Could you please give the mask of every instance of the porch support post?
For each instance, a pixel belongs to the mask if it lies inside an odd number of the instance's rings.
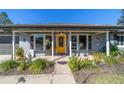
[[[52,32],[52,61],[54,58],[54,32]]]
[[[88,35],[87,33],[86,38],[87,42],[86,40],[87,46],[86,47],[88,48],[86,48],[88,52],[89,47],[89,40]]]
[[[80,55],[79,54],[79,34],[77,34],[77,46],[76,44],[77,48],[76,46],[77,50],[76,48],[77,52],[76,56]]]
[[[15,33],[16,32],[12,31],[12,59],[15,60]]]
[[[35,51],[36,49],[36,39],[34,34],[33,36],[34,38],[33,39],[34,43],[33,41],[34,49]]]
[[[69,50],[70,58],[72,55],[72,47],[71,36],[71,32],[69,32]]]
[[[106,55],[109,56],[110,54],[110,45],[109,36],[109,32],[106,32]]]
[[[46,35],[45,33],[43,38],[45,39],[43,41],[44,45],[43,49],[45,52],[46,48],[46,44],[45,46],[46,40]]]

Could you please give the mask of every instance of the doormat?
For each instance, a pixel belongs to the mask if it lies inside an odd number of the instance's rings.
[[[62,65],[67,64],[67,61],[57,61],[57,63],[62,64]]]

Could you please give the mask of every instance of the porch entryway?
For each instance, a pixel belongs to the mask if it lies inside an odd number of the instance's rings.
[[[56,54],[66,54],[66,50],[67,46],[65,45],[67,45],[66,40],[67,40],[66,35],[65,33],[59,33],[61,34],[56,34]]]
[[[75,56],[87,56],[91,53],[89,52],[97,51],[105,46],[106,48],[106,54],[109,55],[110,48],[109,50],[110,43],[109,36],[109,32],[101,32],[101,33],[96,31],[92,32],[88,31],[86,32],[82,32],[62,31],[64,32],[56,31],[51,31],[51,33],[49,29],[49,31],[44,31],[46,32],[40,31],[36,32],[32,31],[21,31],[23,32],[17,31],[13,31],[12,41],[13,55],[13,59],[15,59],[15,35],[18,34],[19,36],[19,47],[22,47],[24,49],[25,53],[25,55],[29,55],[27,54],[31,53],[37,57],[38,55],[39,57],[46,56],[51,56],[51,59],[54,60],[56,55],[62,55],[60,56],[66,55],[70,56],[70,57],[74,55]]]

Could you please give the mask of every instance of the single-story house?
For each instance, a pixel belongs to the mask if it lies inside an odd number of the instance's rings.
[[[29,24],[22,24],[18,25],[1,25],[0,28],[0,54],[12,54],[14,60],[15,58],[15,52],[17,47],[22,47],[24,50],[24,54],[27,55],[30,53],[33,56],[31,57],[38,56],[42,56],[51,55],[52,57],[52,59],[54,59],[54,55],[68,55],[73,56],[71,55],[79,56],[90,55],[92,52],[97,51],[101,51],[105,49],[107,55],[111,54],[110,53],[110,45],[116,42],[119,48],[123,50],[124,46],[124,26],[112,25],[94,25],[74,24],[33,24],[35,25]]]

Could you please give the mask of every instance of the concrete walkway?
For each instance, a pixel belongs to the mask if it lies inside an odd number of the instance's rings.
[[[12,59],[10,58],[13,56],[10,55],[0,55],[0,63],[6,60]]]
[[[26,76],[21,75],[5,76],[0,76],[0,84],[21,84],[19,83],[28,84],[75,84],[75,80],[72,74],[72,73],[69,68],[67,64],[61,64],[57,63],[57,61],[67,61],[68,59],[67,55],[66,57],[62,58],[59,59],[55,61],[56,63],[55,65],[55,69],[53,73],[51,74],[34,75],[24,75]],[[26,81],[22,82],[23,80],[20,82],[19,81],[20,77],[24,77],[22,78]]]
[[[67,64],[59,64],[58,61],[67,61],[68,60],[68,56],[64,56],[66,57],[60,58],[61,59],[54,61],[56,62],[55,69],[53,77],[53,79],[52,83],[55,84],[75,84],[75,80],[72,73],[69,68]]]

